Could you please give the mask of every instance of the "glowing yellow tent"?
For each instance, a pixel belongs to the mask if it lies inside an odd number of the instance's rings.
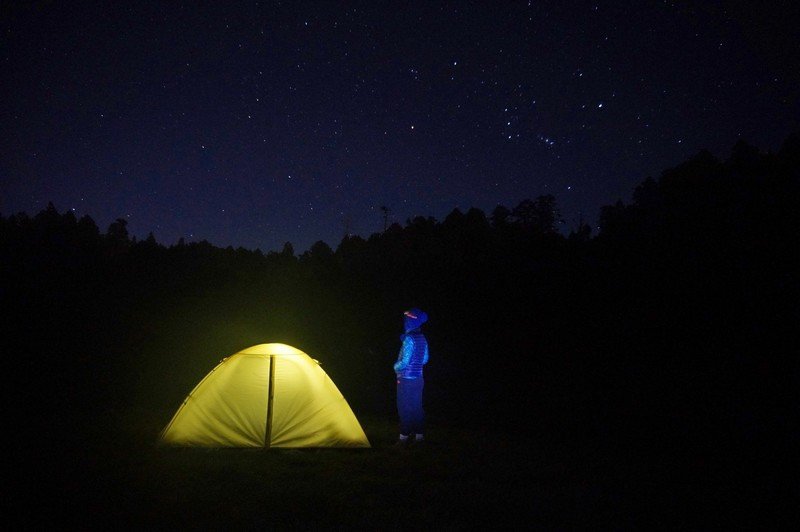
[[[333,382],[315,360],[296,348],[281,343],[270,343],[253,346],[224,359],[193,389],[161,434],[161,442],[174,445],[214,447],[370,447],[369,441],[348,404]]]

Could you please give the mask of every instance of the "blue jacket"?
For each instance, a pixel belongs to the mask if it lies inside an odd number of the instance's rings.
[[[394,370],[398,378],[409,379],[423,378],[423,367],[428,361],[428,345],[425,336],[417,329],[406,332],[401,336],[402,343],[398,358],[394,366]]]

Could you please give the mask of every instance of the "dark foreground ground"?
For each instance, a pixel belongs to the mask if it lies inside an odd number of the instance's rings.
[[[373,448],[356,450],[316,449],[299,450],[195,449],[165,448],[154,445],[161,416],[155,415],[141,426],[99,427],[72,438],[51,434],[52,447],[39,441],[16,455],[18,476],[8,499],[28,528],[53,527],[148,529],[467,529],[489,527],[511,528],[672,529],[767,527],[790,528],[791,521],[777,510],[784,502],[770,498],[778,490],[777,471],[755,471],[746,462],[752,458],[722,447],[716,457],[704,451],[678,460],[673,443],[656,441],[629,443],[590,437],[565,439],[556,431],[520,426],[518,433],[495,432],[431,422],[427,444],[420,449],[394,450],[395,425],[392,420],[366,417],[361,420]]]
[[[156,445],[157,437],[184,396],[219,358],[213,353],[232,353],[234,341],[218,346],[222,333],[198,318],[152,330],[150,343],[120,327],[101,328],[105,335],[69,333],[68,326],[24,328],[38,316],[32,312],[18,318],[7,364],[4,499],[8,521],[24,523],[24,529],[179,529],[183,530],[322,529],[584,529],[795,530],[800,486],[792,461],[797,449],[797,403],[784,400],[792,393],[773,394],[769,386],[737,386],[700,377],[721,372],[682,371],[674,379],[665,371],[676,366],[671,359],[652,371],[629,371],[616,378],[613,369],[591,361],[603,361],[602,353],[558,351],[558,360],[589,361],[554,372],[544,363],[520,372],[496,362],[491,378],[457,376],[440,370],[448,351],[442,344],[426,375],[427,447],[400,451],[391,447],[397,434],[390,375],[376,385],[378,401],[356,385],[371,379],[349,374],[329,355],[324,366],[348,399],[372,444],[372,449],[269,450],[164,448]],[[228,337],[239,337],[241,329],[227,325]],[[541,341],[537,356],[545,358],[548,345]],[[785,390],[793,390],[794,377],[787,373]],[[683,360],[704,360],[683,350]],[[86,348],[86,341],[96,342],[100,347]],[[142,317],[125,323],[148,323]],[[118,368],[116,360],[132,362]]]
[[[184,396],[224,355],[272,338],[261,331],[266,318],[241,310],[226,295],[221,306],[210,297],[188,305],[146,297],[146,305],[96,303],[96,311],[78,291],[69,295],[53,290],[64,302],[41,296],[3,316],[11,323],[4,337],[5,493],[6,518],[28,529],[130,530],[386,529],[581,529],[796,530],[800,482],[792,464],[798,448],[796,346],[793,334],[776,334],[770,343],[721,342],[719,337],[688,337],[663,328],[602,335],[599,342],[576,342],[558,328],[525,334],[517,350],[496,348],[474,355],[430,331],[434,353],[426,370],[427,447],[403,451],[390,448],[396,435],[391,366],[396,343],[348,362],[346,349],[318,349],[323,366],[352,406],[373,447],[355,450],[174,449],[156,446],[156,439]],[[717,327],[733,336],[735,326]],[[463,367],[484,358],[492,363]]]

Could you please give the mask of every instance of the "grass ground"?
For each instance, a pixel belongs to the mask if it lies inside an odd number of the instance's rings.
[[[32,529],[178,529],[182,530],[317,529],[395,530],[412,528],[458,530],[482,528],[523,529],[676,529],[742,528],[742,517],[777,518],[755,499],[771,491],[770,480],[745,481],[728,465],[746,463],[750,458],[734,447],[726,450],[724,432],[716,428],[684,434],[682,428],[703,425],[652,414],[646,407],[628,408],[636,399],[615,406],[601,395],[535,394],[523,398],[494,387],[474,396],[444,393],[432,383],[426,447],[399,451],[391,447],[396,435],[396,421],[390,407],[382,414],[356,412],[373,448],[354,450],[332,449],[272,450],[164,448],[156,445],[157,435],[174,413],[159,385],[131,397],[111,386],[89,394],[81,393],[94,379],[74,380],[55,370],[37,387],[23,380],[16,403],[10,403],[9,412],[25,412],[22,432],[8,430],[6,442],[16,448],[8,454],[6,505],[15,510],[17,521]],[[177,389],[183,392],[197,381],[190,375]],[[159,366],[166,378],[173,378],[171,367]],[[696,521],[698,511],[712,518]],[[458,418],[443,413],[462,413]]]
[[[677,464],[668,441],[638,440],[632,443],[543,425],[534,418],[520,420],[519,430],[469,427],[452,420],[430,419],[425,447],[399,450],[392,447],[397,430],[392,416],[358,416],[371,443],[371,449],[273,449],[269,450],[173,448],[156,446],[157,435],[171,412],[147,412],[73,431],[53,423],[51,432],[37,431],[42,440],[23,445],[15,457],[17,473],[8,497],[26,528],[133,529],[229,530],[270,529],[349,529],[392,530],[413,528],[455,530],[482,528],[520,529],[635,529],[739,527],[741,515],[759,517],[743,507],[731,512],[731,503],[765,491],[763,486],[745,483],[734,476],[706,479],[713,457],[699,453]],[[697,522],[697,511],[712,518]]]
[[[40,466],[56,493],[48,493],[40,482],[32,482],[33,496],[39,503],[26,522],[51,525],[74,525],[82,529],[113,527],[203,529],[466,529],[486,526],[557,527],[600,521],[623,523],[632,519],[630,515],[610,513],[616,506],[602,464],[576,463],[574,449],[561,448],[542,436],[538,440],[519,433],[516,438],[439,424],[431,426],[425,447],[398,450],[393,447],[396,426],[392,420],[366,417],[361,420],[373,448],[353,450],[337,449],[273,450],[164,448],[155,445],[156,426],[128,427],[128,442],[109,436],[58,451]]]

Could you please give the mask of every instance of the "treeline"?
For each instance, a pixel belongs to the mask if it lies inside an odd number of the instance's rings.
[[[58,212],[52,204],[36,215],[0,216],[0,266],[6,331],[18,369],[30,369],[41,390],[53,385],[55,397],[30,398],[35,405],[52,398],[66,414],[104,408],[133,413],[139,407],[164,417],[218,359],[257,342],[289,342],[321,359],[356,411],[391,413],[393,396],[391,365],[399,346],[400,312],[411,305],[423,308],[431,315],[427,330],[431,348],[426,401],[432,418],[503,427],[534,426],[582,437],[610,438],[623,434],[715,430],[758,432],[768,425],[786,431],[797,430],[784,407],[797,385],[796,339],[799,320],[797,251],[800,247],[800,136],[791,136],[777,153],[763,153],[740,141],[725,162],[705,152],[638,185],[630,202],[603,207],[597,236],[584,224],[565,237],[557,231],[560,218],[554,196],[541,196],[509,208],[454,210],[442,221],[421,216],[367,237],[345,237],[334,249],[320,240],[298,256],[288,242],[280,252],[223,248],[200,242],[160,245],[151,234],[141,241],[129,236],[124,218],[116,220],[103,233],[90,217]]]
[[[405,228],[396,222],[383,233],[374,233],[366,242],[361,236],[346,236],[335,252],[325,241],[318,241],[298,256],[291,242],[286,242],[280,252],[270,251],[265,254],[259,249],[253,250],[215,247],[205,240],[188,243],[181,237],[176,244],[166,246],[157,242],[152,232],[143,240],[129,236],[126,219],[118,217],[103,234],[89,214],[77,219],[72,210],[60,214],[52,202],[33,218],[23,212],[5,218],[0,213],[0,234],[4,263],[8,272],[18,271],[33,266],[43,265],[76,269],[91,264],[111,263],[118,267],[122,262],[135,262],[148,255],[159,254],[160,259],[169,261],[171,257],[202,258],[222,266],[236,269],[273,266],[293,262],[308,263],[332,261],[328,266],[355,267],[354,254],[370,252],[380,240],[406,233],[403,239],[416,238],[430,232],[475,231],[476,236],[491,229],[504,239],[517,238],[523,243],[530,239],[557,236],[558,225],[561,221],[554,195],[542,195],[535,200],[525,199],[511,210],[499,204],[488,218],[483,211],[473,208],[464,213],[455,208],[441,224],[431,217],[416,217],[407,221]],[[585,224],[569,237],[587,239],[591,231]]]

